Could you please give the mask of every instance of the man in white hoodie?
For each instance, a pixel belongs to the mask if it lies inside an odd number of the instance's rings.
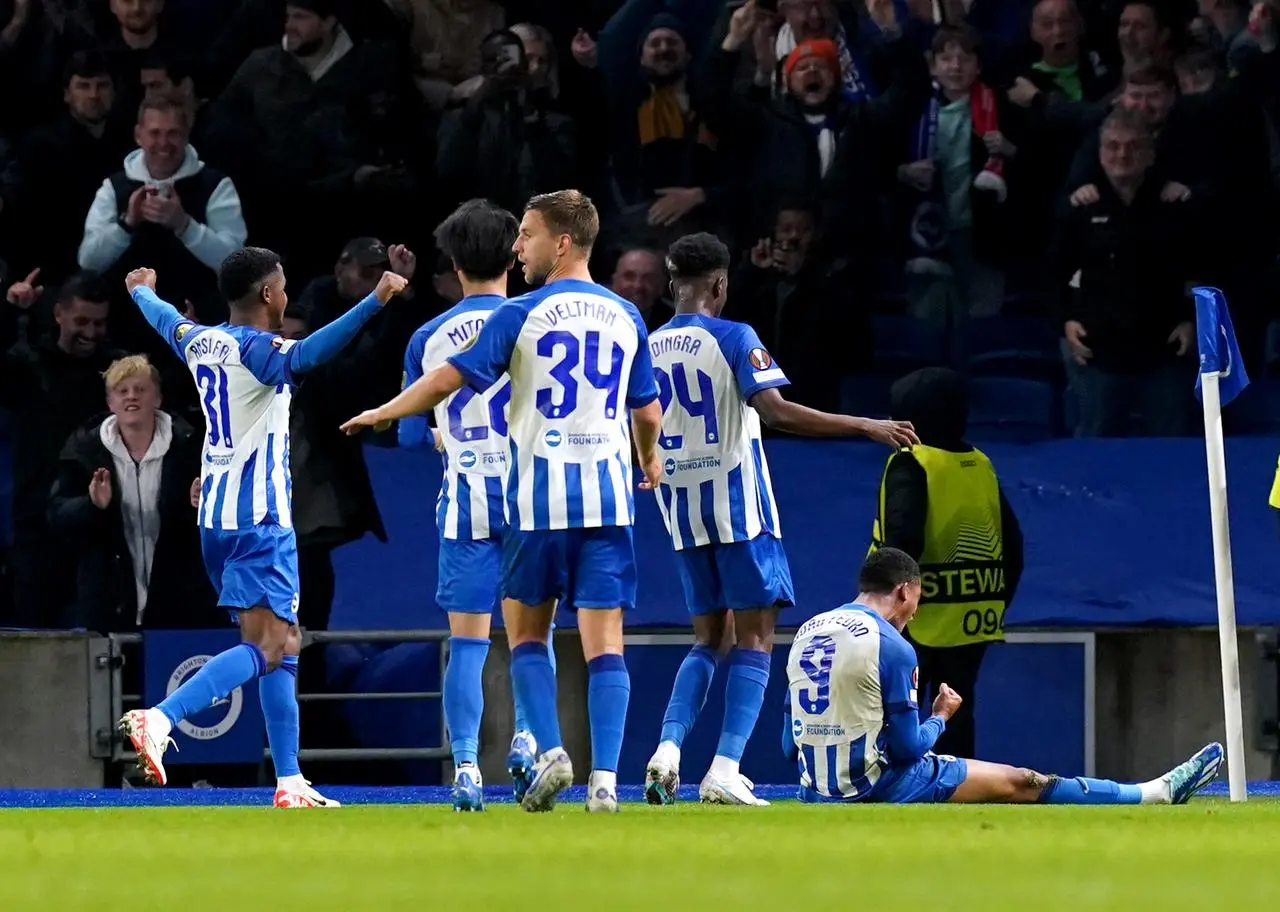
[[[188,142],[190,126],[186,109],[171,100],[152,97],[142,103],[134,136],[140,148],[126,156],[123,169],[106,179],[98,191],[86,219],[78,256],[80,267],[104,274],[112,287],[122,286],[124,274],[144,264],[156,269],[166,283],[162,293],[170,299],[189,303],[204,322],[219,323],[226,319],[225,305],[217,305],[216,270],[227,255],[243,246],[247,236],[239,195],[231,179],[203,163]],[[155,335],[132,306],[115,307],[109,332],[114,342],[130,350],[147,352],[162,360],[167,352],[156,350]]]

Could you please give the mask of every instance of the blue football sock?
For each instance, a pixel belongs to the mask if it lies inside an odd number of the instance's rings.
[[[1142,792],[1138,785],[1118,783],[1114,781],[1083,777],[1069,778],[1053,778],[1045,788],[1040,797],[1040,803],[1078,805],[1125,805],[1142,803]]]
[[[770,670],[771,656],[768,652],[736,648],[732,651],[725,692],[725,712],[721,733],[715,755],[736,761],[740,760],[756,723],[763,703]]]
[[[253,644],[241,643],[216,655],[156,707],[166,716],[173,725],[210,706],[253,678],[267,674],[267,661],[261,649]]]
[[[483,709],[483,671],[490,644],[488,639],[452,636],[449,640],[449,656],[443,680],[442,697],[445,715],[450,735],[454,766],[466,763],[474,764],[478,762],[478,739]]]
[[[513,693],[515,713],[515,726],[514,731],[518,732],[525,731],[531,732],[528,716],[521,701],[517,695]],[[547,642],[548,658],[554,678],[556,672],[556,662],[554,646],[554,637],[555,625],[552,623]]]
[[[537,742],[539,751],[544,752],[562,746],[558,717],[556,679],[545,642],[521,643],[512,650],[510,671],[516,699],[525,711],[529,728]]]
[[[588,713],[592,754],[592,770],[616,772],[622,745],[630,693],[630,677],[623,656],[615,654],[604,654],[588,662]]]
[[[301,774],[298,758],[300,743],[299,708],[296,691],[298,656],[284,656],[279,667],[263,677],[259,683],[259,694],[270,748],[277,779]]]
[[[704,645],[695,645],[686,656],[678,671],[664,717],[660,740],[673,742],[677,747],[681,746],[706,701],[709,690],[714,677],[718,658],[714,649]]]

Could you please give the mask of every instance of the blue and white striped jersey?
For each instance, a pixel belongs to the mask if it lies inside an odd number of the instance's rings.
[[[680,314],[652,334],[649,344],[663,410],[663,428],[659,443],[664,452],[664,481],[654,493],[676,550],[709,544],[748,541],[764,533],[781,538],[778,511],[761,439],[761,422],[748,400],[762,390],[785,385],[789,382],[749,325],[698,314]]]
[[[194,377],[203,406],[207,432],[204,440],[199,523],[206,529],[240,531],[265,522],[292,528],[289,452],[289,412],[294,379],[286,354],[295,343],[254,327],[225,325],[213,327],[188,324],[178,330],[178,347]]]
[[[866,797],[890,763],[888,718],[896,713],[917,712],[917,660],[913,649],[896,629],[875,612],[854,603],[817,615],[801,626],[792,643],[787,664],[791,734],[799,755],[801,786],[824,798],[852,800]]]
[[[657,398],[644,323],[636,307],[603,287],[588,281],[563,279],[513,299],[494,310],[471,347],[446,359],[461,373],[474,391],[486,390],[510,373],[509,447],[510,463],[506,489],[507,526],[526,531],[630,525],[634,520],[629,409],[642,407]]]
[[[510,400],[510,382],[506,375],[482,393],[465,386],[444,400],[432,412],[443,441],[444,472],[437,502],[437,526],[442,539],[481,540],[500,535],[505,527],[503,484],[508,462],[507,419],[506,410]],[[498,295],[478,295],[467,297],[417,330],[410,341],[405,356],[404,383],[406,387],[473,342],[490,314],[506,300]],[[402,447],[431,440],[426,415],[401,419],[398,433]]]

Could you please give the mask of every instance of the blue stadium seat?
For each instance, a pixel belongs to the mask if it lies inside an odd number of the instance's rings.
[[[919,368],[945,363],[947,353],[947,341],[944,329],[936,324],[904,315],[885,315],[873,317],[876,368],[878,372],[890,376],[899,377]]]
[[[842,379],[840,393],[840,410],[842,414],[868,417],[888,417],[890,413],[890,389],[895,378],[877,374],[846,377]]]
[[[971,380],[969,434],[976,441],[1034,442],[1049,439],[1055,436],[1060,425],[1058,418],[1058,396],[1053,384],[1038,380],[1000,377],[979,377]]]
[[[1047,381],[1056,384],[1064,383],[1064,372],[1059,344],[1059,334],[1056,322],[1046,318],[997,316],[970,320],[967,326],[965,344],[968,373],[974,377],[1008,377]]]

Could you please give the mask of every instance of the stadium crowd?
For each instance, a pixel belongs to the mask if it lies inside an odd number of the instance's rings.
[[[0,258],[3,433],[12,452],[12,506],[0,624],[124,630],[223,623],[212,593],[192,593],[199,556],[191,494],[204,418],[186,369],[135,312],[122,277],[143,264],[159,271],[159,293],[208,324],[227,317],[214,283],[220,260],[247,241],[282,253],[293,295],[285,333],[298,338],[340,317],[390,268],[412,280],[408,302],[373,319],[352,345],[299,389],[292,415],[294,505],[309,628],[327,627],[335,546],[383,531],[360,447],[395,444],[393,433],[344,438],[339,423],[395,394],[409,335],[462,296],[450,264],[435,252],[431,229],[462,200],[484,196],[517,213],[532,194],[576,186],[596,200],[604,222],[592,269],[656,328],[671,316],[662,250],[680,234],[709,229],[729,242],[737,258],[725,317],[749,322],[792,379],[789,398],[822,409],[885,414],[889,380],[925,363],[948,363],[973,375],[976,423],[1021,434],[1180,435],[1195,432],[1193,284],[1224,289],[1251,374],[1267,370],[1274,275],[1280,1],[1226,0],[752,0],[577,0],[0,0]],[[167,617],[159,590],[184,585],[184,615]],[[1266,410],[1252,388],[1227,417]]]

